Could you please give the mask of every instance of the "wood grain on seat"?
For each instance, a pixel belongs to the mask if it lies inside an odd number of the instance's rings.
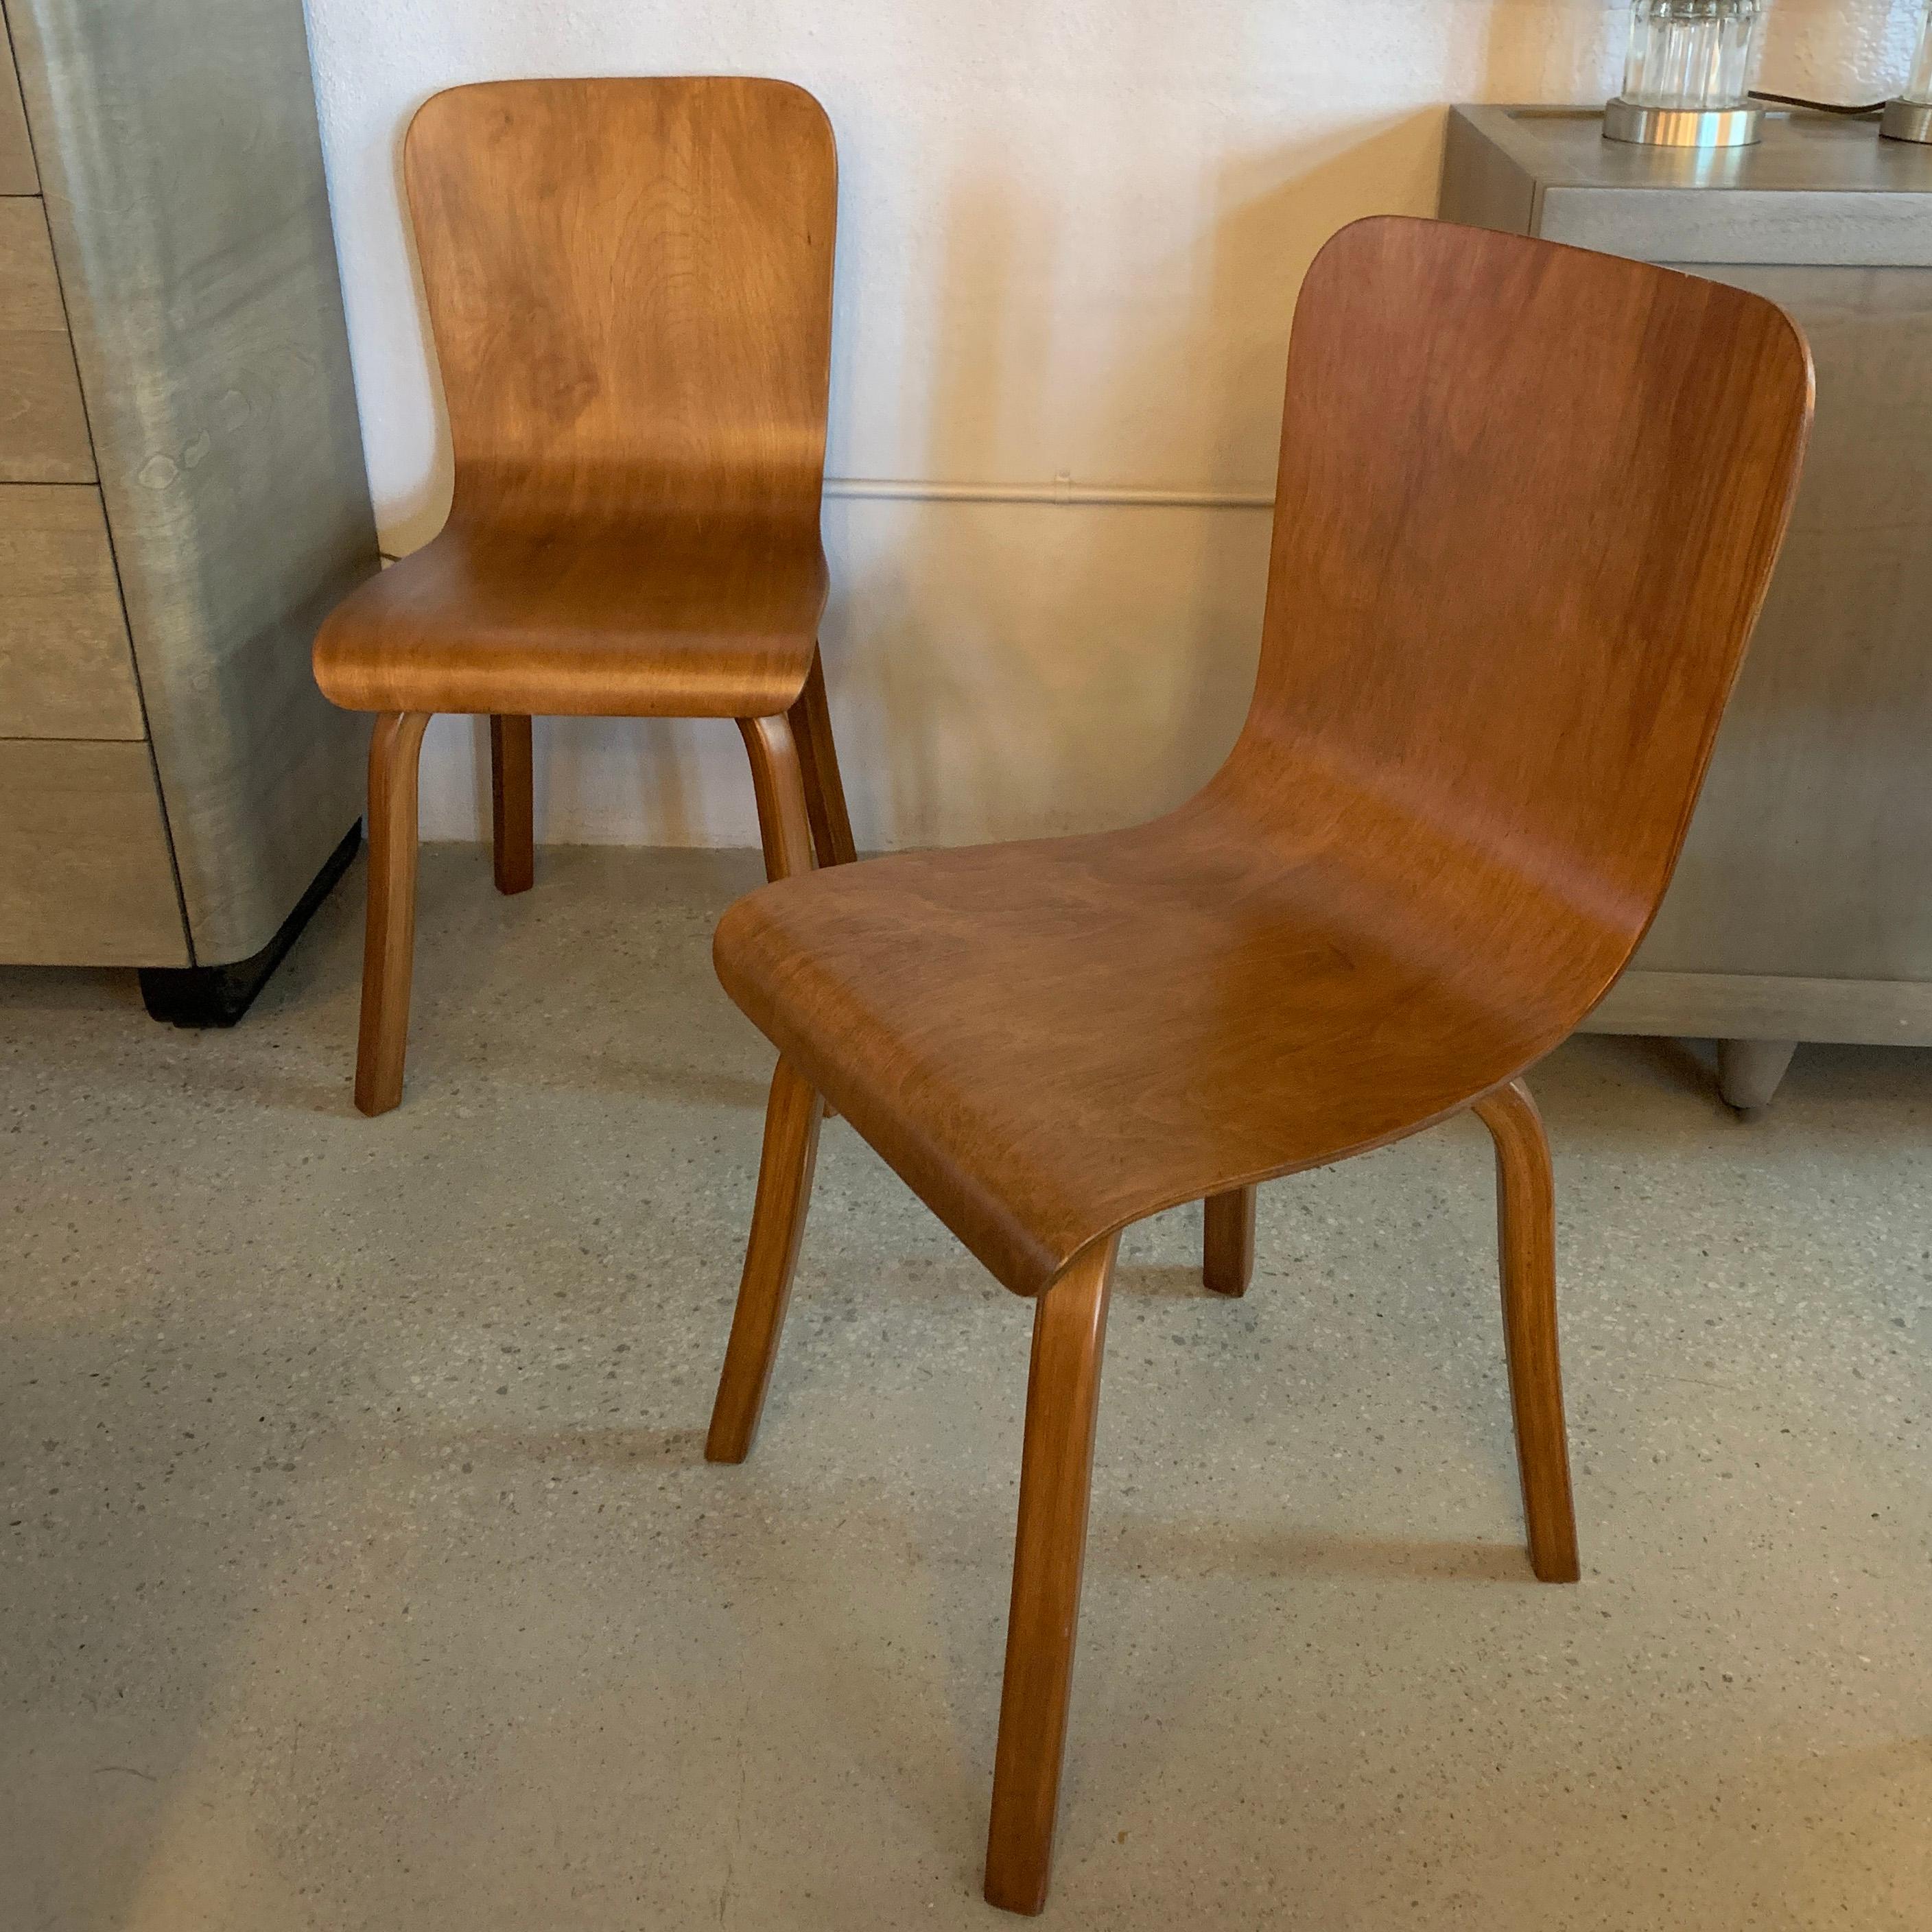
[[[536,532],[453,523],[430,544],[371,580],[332,621],[318,663],[326,663],[330,697],[355,709],[522,712],[526,714],[738,718],[782,713],[796,700],[812,664],[828,580],[817,536],[761,525],[602,526]]]
[[[796,1092],[823,1094],[1009,1288],[1039,1300],[986,1895],[1024,1912],[1045,1898],[1072,1658],[1094,1413],[1114,1236],[1126,1223],[1177,1203],[1208,1198],[1208,1279],[1224,1293],[1245,1282],[1253,1184],[1380,1145],[1474,1105],[1496,1142],[1508,1352],[1534,1573],[1555,1582],[1579,1574],[1556,1339],[1552,1179],[1544,1130],[1518,1076],[1574,1029],[1628,961],[1667,883],[1787,517],[1810,417],[1810,357],[1793,325],[1761,298],[1670,271],[1516,237],[1390,217],[1345,229],[1310,268],[1294,322],[1260,670],[1249,720],[1221,772],[1186,806],[1146,825],[1089,837],[903,856],[769,886],[728,913],[714,944],[724,986],[781,1049],[765,1161],[711,1454],[735,1460],[749,1449],[782,1314],[811,1165]]]

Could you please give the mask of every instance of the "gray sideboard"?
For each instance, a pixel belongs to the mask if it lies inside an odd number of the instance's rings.
[[[1441,204],[1444,218],[1672,265],[1762,292],[1781,304],[1805,329],[1817,366],[1817,403],[1812,443],[1788,538],[1670,894],[1631,968],[1586,1025],[1594,1030],[1715,1038],[1726,1099],[1747,1111],[1768,1103],[1798,1042],[1932,1043],[1932,148],[1880,140],[1874,123],[1802,112],[1768,114],[1760,145],[1712,154],[1606,142],[1596,112],[1518,107],[1457,107],[1449,117]]]
[[[352,389],[301,0],[5,0],[0,45],[0,962],[136,966],[156,1016],[196,1022],[233,1018],[352,854],[360,826],[367,722],[329,706],[313,685],[309,645],[320,616],[379,563]]]

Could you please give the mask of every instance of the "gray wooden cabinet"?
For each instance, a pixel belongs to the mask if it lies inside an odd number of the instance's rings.
[[[1806,331],[1817,367],[1817,403],[1812,443],[1788,538],[1670,893],[1632,968],[1587,1024],[1594,1030],[1717,1038],[1727,1099],[1748,1108],[1767,1102],[1798,1041],[1932,1043],[1932,148],[1880,140],[1874,124],[1802,112],[1767,115],[1761,145],[1708,154],[1628,146],[1602,140],[1599,114],[1579,110],[1465,106],[1450,116],[1441,206],[1445,218],[1672,265],[1762,292],[1783,304]]]
[[[379,564],[350,374],[300,0],[5,0],[0,51],[0,962],[136,965],[157,1016],[191,1021],[234,1018],[353,852],[362,812],[366,722],[328,706],[312,683],[309,644],[321,614]]]

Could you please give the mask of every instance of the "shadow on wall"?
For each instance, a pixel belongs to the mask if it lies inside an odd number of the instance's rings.
[[[1252,686],[1265,577],[1268,516],[1255,508],[833,500],[825,518],[835,590],[824,628],[828,674],[856,832],[868,849],[1060,833],[1132,822],[1178,802],[1211,773],[1238,731]],[[1203,184],[1192,232],[1166,254],[1136,244],[1161,227],[1091,179],[1058,194],[1023,164],[958,188],[946,208],[942,330],[929,382],[907,384],[926,410],[926,478],[1040,488],[1060,468],[1077,484],[1264,494],[1272,487],[1288,321],[1306,266],[1336,229],[1370,212],[1434,208],[1444,114],[1436,105],[1232,154]],[[757,831],[740,746],[728,725],[572,719],[547,722],[538,736],[538,832],[550,839],[751,844]],[[1444,28],[1455,72],[1486,71],[1489,98],[1545,96],[1622,37],[1622,14],[1578,19],[1556,46],[1544,9],[1501,4]],[[482,724],[440,720],[425,745],[424,834],[482,836],[488,823],[488,740]],[[430,536],[449,493],[448,437],[439,394],[437,461],[391,528],[398,544]],[[1096,292],[1095,256],[1112,262],[1118,238],[1119,280]],[[412,245],[412,269],[428,369],[434,370]],[[1085,250],[1087,280],[1066,266]]]
[[[1255,508],[834,501],[827,514],[836,589],[826,629],[830,682],[861,844],[893,846],[1065,833],[1135,822],[1180,802],[1217,767],[1245,716],[1257,660],[1270,517]],[[1073,477],[1078,484],[1268,494],[1273,487],[1290,316],[1305,268],[1334,231],[1364,213],[1432,206],[1440,164],[1441,114],[1410,115],[1359,137],[1238,157],[1222,170],[1198,240],[1148,278],[1136,352],[1112,369],[1096,367],[1072,416],[1074,446],[1106,446],[1109,424],[1154,418],[1140,475]],[[1061,212],[1020,178],[976,185],[954,201],[946,334],[930,418],[928,475],[945,481],[1035,485],[1050,479],[1004,473],[1001,452],[1027,444],[1035,416],[1070,413],[1044,386],[1071,361],[1055,332],[1094,324],[1016,296],[1048,285]]]
[[[424,287],[413,223],[409,214],[404,163],[405,144],[409,122],[430,94],[419,98],[396,130],[390,158],[396,202],[400,214],[418,341],[434,422],[434,458],[428,470],[386,516],[382,548],[390,554],[404,554],[422,546],[440,530],[447,516],[453,494],[453,463],[448,419],[434,338],[430,327]]]
[[[1594,106],[1615,93],[1620,82],[1628,32],[1629,0],[1608,6],[1570,6],[1552,10],[1540,0],[1493,0],[1480,21],[1471,16],[1476,10],[1456,9],[1455,24],[1450,26],[1451,71],[1464,71],[1453,41],[1464,38],[1469,42],[1480,80],[1460,98],[1486,102],[1586,102]],[[1594,70],[1597,80],[1580,86],[1578,77]]]
[[[1267,490],[1274,471],[1283,355],[1294,297],[1307,262],[1332,231],[1358,214],[1434,207],[1443,114],[1438,98],[1376,118],[1389,86],[1362,86],[1360,69],[1400,56],[1418,92],[1493,99],[1588,98],[1612,76],[1626,26],[1624,9],[1474,0],[1444,8],[1431,30],[1364,9],[1361,46],[1336,67],[1334,91],[1307,82],[1272,112],[1244,95],[1248,76],[1276,71],[1304,28],[1288,13],[1244,12],[1184,77],[1172,79],[1171,28],[1118,18],[1100,43],[1102,64],[1060,73],[1072,109],[1038,118],[1047,142],[969,176],[934,214],[947,230],[938,364],[868,371],[840,360],[838,380],[896,382],[926,425],[926,474],[953,481],[1048,484],[1057,467],[1080,483]],[[1265,572],[1268,517],[1256,510],[833,501],[825,520],[836,590],[826,628],[829,675],[858,836],[869,848],[1065,832],[1138,819],[1184,796],[1212,770],[1237,730],[1251,684]],[[726,725],[574,720],[548,722],[538,734],[538,831],[547,838],[752,844],[757,834],[740,746]],[[482,836],[488,825],[488,778],[482,725],[442,720],[426,742],[423,790],[426,835]],[[433,534],[449,491],[448,444],[440,400],[436,462],[385,521],[392,548],[410,548]],[[1036,90],[1065,54],[1050,23],[1031,62],[1006,48],[1011,71]],[[866,194],[866,128],[845,125],[849,191]],[[1119,158],[1140,148],[1173,158],[1174,168],[1118,167]],[[1231,125],[1248,144],[1211,170]],[[1252,130],[1292,125],[1300,136],[1258,145]],[[862,284],[849,258],[840,272],[847,298]],[[1342,58],[1317,34],[1310,59]]]
[[[446,522],[454,494],[453,454],[447,407],[428,305],[414,224],[409,210],[405,161],[407,131],[416,112],[433,94],[416,98],[395,130],[390,154],[390,167],[409,278],[412,308],[423,374],[434,420],[433,454],[430,466],[384,517],[380,547],[391,557],[406,554],[431,541]],[[434,720],[426,735],[423,756],[425,790],[437,790],[436,776],[443,768],[467,756],[468,770],[464,784],[476,830],[471,836],[487,836],[491,813],[488,720],[447,718]]]
[[[648,842],[676,846],[702,844],[702,812],[693,810],[686,731],[704,730],[742,764],[736,731],[728,724],[694,727],[664,719],[548,719],[538,729],[535,778],[537,832],[541,842],[550,825],[560,825],[564,843],[584,838],[584,826],[608,814],[611,791],[626,793],[624,814],[648,829]],[[409,272],[412,310],[434,424],[433,460],[427,471],[386,516],[382,548],[390,555],[405,554],[429,542],[444,526],[454,500],[454,466],[449,422],[406,190],[405,155],[408,126],[430,93],[418,97],[396,128],[389,162]],[[488,838],[492,814],[488,718],[440,717],[431,723],[423,747],[422,821],[424,838]],[[754,819],[743,844],[758,843]]]

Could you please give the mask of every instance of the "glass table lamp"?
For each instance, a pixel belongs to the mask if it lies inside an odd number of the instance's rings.
[[[1760,139],[1762,112],[1749,99],[1750,70],[1763,0],[1634,0],[1622,93],[1606,106],[1604,132],[1609,139],[1645,144],[1701,148],[1744,146]]]
[[[1887,138],[1932,144],[1932,10],[1929,10],[1904,95],[1887,103],[1884,110],[1880,131]]]

